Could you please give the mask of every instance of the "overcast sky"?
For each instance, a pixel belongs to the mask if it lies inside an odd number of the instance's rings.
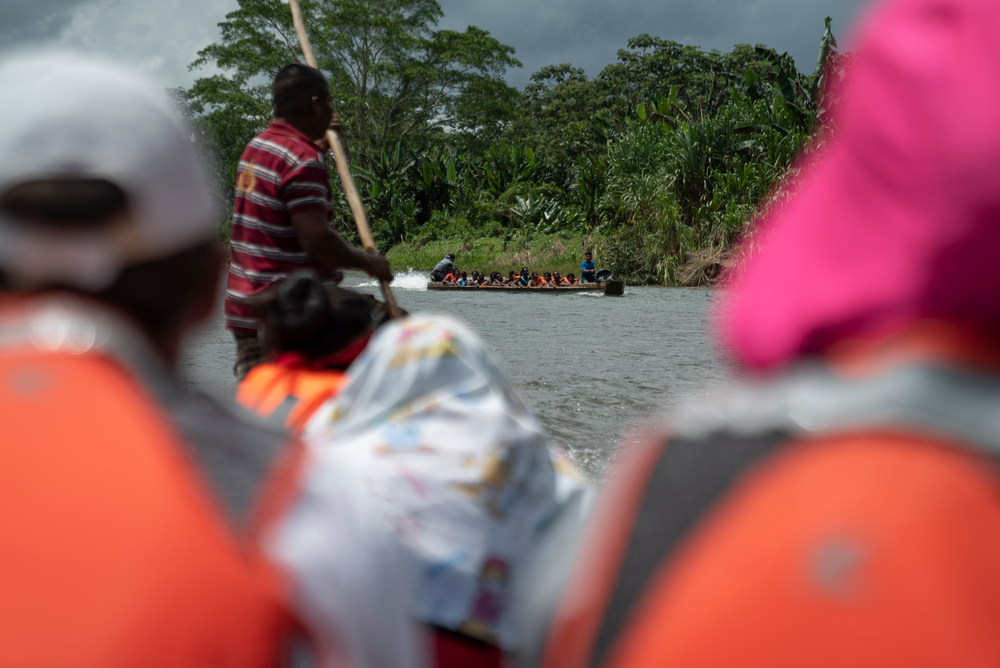
[[[595,77],[614,57],[629,37],[644,33],[710,49],[729,50],[735,43],[764,44],[792,54],[803,72],[813,71],[825,16],[831,16],[842,47],[847,45],[853,24],[868,4],[868,0],[440,0],[445,16],[439,27],[460,30],[471,24],[487,30],[502,42],[513,46],[524,68],[508,75],[511,84],[523,85],[532,72],[547,64],[572,63]],[[104,52],[141,67],[169,86],[188,85],[204,72],[188,72],[187,67],[201,48],[219,39],[217,23],[238,5],[235,0],[0,0],[0,52],[51,43]]]

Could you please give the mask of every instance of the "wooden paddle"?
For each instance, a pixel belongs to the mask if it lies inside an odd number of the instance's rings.
[[[353,178],[339,134],[332,129],[328,129],[326,135],[330,147],[333,153],[338,173],[352,212],[362,244],[368,253],[377,254],[377,252],[364,209]],[[307,34],[298,0],[288,0],[292,13],[294,27],[307,65],[316,69],[317,62]],[[388,282],[380,279],[382,293],[390,318],[399,318],[399,310]]]

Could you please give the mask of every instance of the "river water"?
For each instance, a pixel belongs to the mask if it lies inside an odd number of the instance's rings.
[[[584,293],[547,294],[487,291],[426,291],[427,273],[409,271],[398,275],[393,286],[399,305],[411,312],[438,312],[459,318],[477,332],[556,443],[568,449],[572,457],[595,479],[600,476],[612,452],[626,434],[629,426],[651,413],[659,413],[683,398],[696,399],[721,394],[730,384],[735,370],[716,354],[706,324],[713,292],[699,288],[626,287],[624,296],[614,297]],[[181,376],[190,384],[216,391],[235,392],[235,380],[231,372],[236,347],[223,325],[221,300],[211,321],[189,337],[180,365]],[[377,285],[361,273],[347,271],[343,286],[378,295]]]

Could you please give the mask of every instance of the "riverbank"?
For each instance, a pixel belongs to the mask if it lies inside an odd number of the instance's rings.
[[[527,240],[513,240],[504,245],[504,239],[489,237],[474,240],[448,239],[414,243],[398,243],[386,254],[393,267],[430,271],[448,253],[456,254],[456,264],[461,270],[469,272],[476,270],[486,272],[499,271],[505,276],[511,271],[519,272],[522,267],[528,267],[530,271],[545,272],[559,271],[563,275],[572,272],[578,275],[586,244],[593,240],[578,234],[538,234]]]

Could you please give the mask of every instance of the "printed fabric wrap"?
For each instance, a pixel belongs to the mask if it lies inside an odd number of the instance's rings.
[[[307,484],[309,494],[325,495],[324,478],[337,479],[337,471],[351,471],[367,494],[369,504],[401,546],[403,569],[410,586],[411,612],[418,620],[467,634],[512,651],[517,646],[516,628],[510,612],[517,577],[521,575],[540,537],[564,508],[579,501],[587,487],[562,454],[551,449],[547,437],[474,334],[455,320],[437,316],[415,316],[384,326],[348,372],[347,382],[337,397],[321,408],[306,425],[303,438],[315,456]]]

